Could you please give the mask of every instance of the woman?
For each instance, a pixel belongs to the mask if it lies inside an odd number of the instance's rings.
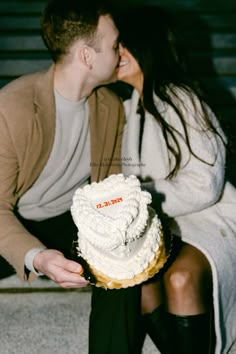
[[[152,193],[154,207],[162,213],[173,234],[180,236],[181,244],[177,256],[162,276],[142,286],[142,300],[143,328],[151,337],[161,353],[190,354],[228,353],[232,344],[236,339],[236,288],[234,280],[236,265],[236,191],[225,179],[224,173],[225,163],[225,137],[214,114],[204,100],[198,86],[188,76],[171,19],[162,8],[151,6],[129,10],[116,18],[121,40],[120,61],[118,79],[134,87],[131,99],[125,102],[127,118],[123,142],[123,157],[132,161],[129,166],[126,162],[123,170],[126,175],[135,174],[143,181],[143,187]]]

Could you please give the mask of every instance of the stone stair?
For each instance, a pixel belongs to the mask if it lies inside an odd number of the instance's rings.
[[[213,1],[208,0],[110,0],[118,7],[132,6],[142,3],[157,3],[175,12],[180,27],[182,27],[183,38],[189,53],[191,61],[193,74],[198,77],[209,91],[210,99],[222,118],[222,124],[232,139],[232,152],[229,156],[228,167],[229,179],[236,184],[236,168],[234,163],[236,155],[236,51],[236,0]],[[0,0],[0,87],[18,76],[42,69],[48,66],[51,61],[40,35],[39,16],[47,1],[43,0],[32,1],[28,0],[14,0],[10,1]]]

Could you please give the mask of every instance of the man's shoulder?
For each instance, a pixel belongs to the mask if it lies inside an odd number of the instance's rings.
[[[98,88],[97,88],[95,92],[98,98],[102,100],[105,99],[107,104],[112,104],[116,103],[121,104],[122,102],[121,98],[111,89],[109,87],[101,86]]]
[[[16,79],[15,79],[4,86],[0,91],[0,100],[12,97],[13,98],[19,96],[26,96],[31,92],[33,92],[34,88],[42,79],[48,71],[49,70],[44,70],[40,71],[24,75]]]

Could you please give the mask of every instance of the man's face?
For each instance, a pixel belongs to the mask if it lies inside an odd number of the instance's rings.
[[[106,15],[100,17],[97,30],[97,41],[96,48],[94,55],[93,69],[93,73],[98,84],[102,84],[109,83],[116,80],[116,74],[118,66],[119,58],[119,46],[118,37],[119,33],[113,21],[110,16]]]

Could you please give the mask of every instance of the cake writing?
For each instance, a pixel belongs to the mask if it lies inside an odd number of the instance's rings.
[[[123,201],[123,198],[121,197],[114,199],[109,200],[111,201],[106,201],[102,203],[96,205],[96,208],[102,208],[107,207],[111,205],[113,205],[117,203],[119,203]]]

